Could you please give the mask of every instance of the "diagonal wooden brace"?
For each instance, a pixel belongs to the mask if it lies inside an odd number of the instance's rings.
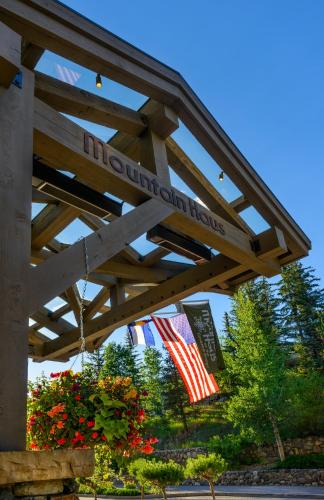
[[[167,217],[173,212],[173,207],[165,205],[157,200],[152,199],[144,203],[125,215],[85,238],[85,242],[80,241],[36,267],[30,269],[29,313],[31,314],[86,275],[85,250],[86,245],[88,257],[88,272],[92,271],[124,249],[127,245]]]

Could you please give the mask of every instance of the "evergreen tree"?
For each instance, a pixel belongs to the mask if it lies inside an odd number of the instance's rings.
[[[134,383],[138,388],[140,385],[140,368],[137,355],[134,348],[126,339],[126,344],[118,344],[115,342],[108,343],[104,351],[104,363],[101,372],[103,377],[110,376],[116,377],[117,376],[131,377]]]
[[[180,417],[186,432],[188,431],[188,427],[185,410],[185,407],[188,403],[188,397],[186,389],[183,382],[173,361],[166,349],[164,348],[165,355],[162,373],[163,384],[162,389],[162,398],[164,410],[168,410],[176,417]]]
[[[319,368],[323,366],[324,314],[324,290],[319,287],[319,279],[315,277],[314,269],[310,267],[305,267],[299,262],[287,265],[282,271],[282,278],[279,284],[279,294],[282,300],[281,316],[283,325],[284,335],[288,342],[293,343],[301,366],[305,368]]]
[[[148,394],[144,401],[145,408],[151,415],[162,415],[162,354],[155,347],[146,347],[144,351],[144,357],[140,372],[142,385],[147,390]]]
[[[228,355],[226,360],[228,376],[235,379],[235,387],[234,394],[228,402],[227,415],[233,425],[239,427],[242,433],[260,442],[271,439],[274,435],[280,458],[285,458],[279,429],[281,424],[287,417],[287,411],[289,410],[286,373],[285,368],[285,355],[284,351],[278,342],[278,328],[275,313],[272,317],[272,311],[276,312],[276,303],[273,298],[273,292],[265,280],[249,283],[242,287],[233,299],[230,330],[231,337],[227,339],[227,344],[235,349],[235,355]]]
[[[101,374],[104,363],[104,347],[100,347],[92,353],[87,353],[86,359],[83,367],[83,371],[88,375],[90,379],[97,380],[101,378]]]

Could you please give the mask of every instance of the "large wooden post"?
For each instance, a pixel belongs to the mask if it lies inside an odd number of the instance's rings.
[[[32,188],[31,182],[32,172],[33,103],[34,77],[30,70],[22,69],[22,89],[12,84],[8,89],[0,86],[0,226],[1,230],[0,245],[0,451],[25,449],[26,433],[26,416],[28,349],[27,333],[28,327],[27,301],[28,285],[27,281],[30,256],[31,198]],[[10,38],[17,37],[20,47],[20,37],[11,31]]]

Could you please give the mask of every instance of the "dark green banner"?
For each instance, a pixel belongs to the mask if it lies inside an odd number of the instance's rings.
[[[200,353],[208,373],[212,373],[225,368],[224,361],[215,325],[213,319],[210,307],[209,302],[201,302],[203,303],[191,304],[182,303],[183,310],[187,316],[192,332],[197,344]]]

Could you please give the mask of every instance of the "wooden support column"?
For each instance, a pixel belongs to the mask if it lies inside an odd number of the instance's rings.
[[[146,130],[141,139],[141,147],[140,162],[144,167],[152,172],[159,177],[160,181],[167,185],[170,184],[170,175],[169,171],[167,154],[166,150],[165,141],[160,138],[157,134],[150,129]]]
[[[1,229],[0,248],[0,340],[1,344],[0,353],[0,451],[25,450],[28,352],[28,314],[27,310],[28,282],[28,275],[30,256],[30,229],[32,185],[33,96],[34,92],[34,78],[32,72],[23,69],[22,89],[12,85],[6,90],[0,86],[0,225]],[[16,45],[20,47],[20,37],[16,35]]]
[[[111,308],[113,308],[125,302],[125,286],[118,280],[116,285],[111,288],[110,291]]]

